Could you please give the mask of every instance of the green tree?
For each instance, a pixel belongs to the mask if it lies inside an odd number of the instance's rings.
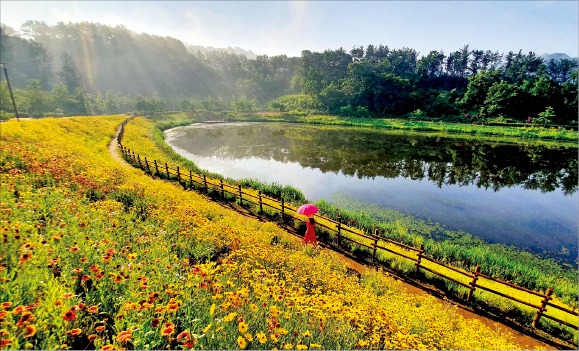
[[[22,107],[23,110],[28,112],[31,117],[39,117],[43,116],[46,111],[47,113],[47,100],[46,93],[42,90],[42,86],[38,80],[30,80],[23,94],[25,98],[24,103]]]
[[[464,95],[461,101],[467,111],[471,111],[478,110],[485,102],[489,90],[491,86],[500,81],[501,72],[496,71],[482,71],[477,74],[468,78],[468,85]]]

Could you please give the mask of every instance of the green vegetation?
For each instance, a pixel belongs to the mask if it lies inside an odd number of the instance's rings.
[[[230,111],[237,113],[267,110],[295,114],[327,114],[366,119],[382,119],[387,116],[412,120],[460,122],[466,124],[523,124],[577,128],[577,58],[544,59],[531,52],[525,54],[511,51],[506,54],[464,47],[447,55],[435,50],[421,57],[411,48],[394,49],[381,45],[354,48],[348,52],[342,49],[319,52],[303,51],[301,57],[273,56],[247,57],[241,54],[218,51],[193,51],[177,39],[133,33],[124,27],[112,27],[87,22],[50,25],[42,22],[27,21],[22,28],[29,39],[23,39],[12,29],[3,26],[0,35],[4,45],[0,58],[14,74],[11,80],[17,105],[22,116],[34,117],[132,112],[153,116],[161,112],[180,111],[193,115],[199,115]],[[0,110],[10,115],[14,113],[3,81]],[[411,126],[425,130],[441,130],[428,124],[423,126]],[[459,131],[470,133],[484,133],[464,126]],[[90,67],[77,62],[91,62]],[[82,40],[88,35],[95,40]]]
[[[545,291],[548,287],[552,287],[564,302],[573,306],[577,307],[577,292],[579,288],[577,280],[577,270],[567,266],[562,266],[553,260],[544,258],[516,248],[498,244],[490,244],[467,233],[448,230],[436,223],[427,222],[391,209],[384,209],[378,206],[352,200],[345,197],[337,197],[331,204],[321,199],[316,204],[324,214],[336,220],[341,217],[344,223],[372,234],[377,227],[384,237],[417,247],[423,244],[427,254],[442,262],[446,263],[472,271],[477,264],[481,266],[481,272],[530,289]]]

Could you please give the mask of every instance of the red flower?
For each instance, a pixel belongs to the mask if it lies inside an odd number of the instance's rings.
[[[152,327],[155,328],[160,324],[160,320],[157,318],[153,318],[151,322]]]
[[[27,327],[26,325],[24,337],[27,338],[34,336],[36,332],[36,327],[32,325],[28,325]]]
[[[162,329],[161,330],[161,336],[168,336],[174,333],[174,324],[172,323],[165,323]]]
[[[69,310],[64,314],[63,319],[66,321],[72,321],[76,319],[76,314],[73,310]]]
[[[183,340],[184,341],[192,339],[189,331],[184,331],[179,334],[178,334],[176,338],[178,342]]]

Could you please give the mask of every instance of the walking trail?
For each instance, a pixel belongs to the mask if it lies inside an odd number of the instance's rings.
[[[452,304],[457,306],[457,313],[467,319],[475,319],[494,329],[501,329],[503,333],[508,333],[512,335],[516,344],[520,345],[522,350],[543,349],[568,349],[568,347],[562,344],[527,332],[516,325],[498,317],[486,313],[486,315],[479,314],[484,312],[475,313],[471,307],[460,304],[447,298],[443,292],[432,287],[407,280],[403,277],[397,275],[392,272],[387,271],[384,273],[397,280],[401,281],[407,291],[414,294],[423,295],[429,294],[439,298],[441,304]],[[339,257],[346,262],[349,268],[359,274],[363,274],[375,268],[373,268],[358,262],[348,255],[334,250]],[[120,131],[119,127],[115,136],[111,141],[109,145],[109,151],[112,157],[119,163],[126,167],[133,167],[125,161],[121,155],[119,147],[117,143],[117,138]],[[220,203],[222,206],[235,211],[245,216],[253,217],[262,220],[255,214],[244,208],[231,204],[224,204]],[[286,231],[301,238],[301,236],[293,228],[283,227]],[[322,244],[326,249],[332,249]]]

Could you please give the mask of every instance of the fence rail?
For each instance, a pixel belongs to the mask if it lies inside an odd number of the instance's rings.
[[[468,289],[467,301],[471,300],[474,293],[477,289],[483,290],[537,310],[532,323],[532,328],[537,328],[541,316],[574,329],[578,328],[578,321],[574,324],[551,315],[546,314],[547,310],[557,310],[571,318],[579,316],[578,311],[550,302],[554,290],[550,287],[546,293],[535,291],[480,273],[478,264],[472,273],[440,262],[425,253],[422,245],[418,248],[393,240],[375,235],[370,235],[358,229],[350,227],[341,222],[318,214],[316,224],[336,234],[337,247],[331,243],[334,248],[342,249],[341,241],[344,239],[356,245],[362,246],[370,250],[372,254],[372,261],[376,263],[379,250],[398,256],[410,261],[415,265],[417,274],[422,269]],[[219,192],[223,199],[226,193],[239,199],[240,203],[247,202],[259,206],[261,212],[265,206],[281,212],[282,216],[288,216],[300,221],[305,222],[303,216],[297,214],[297,208],[267,196],[258,191],[241,188],[241,185],[232,185],[220,180],[207,178],[206,175],[194,174],[190,169],[184,172],[178,167],[170,167],[167,163],[159,164],[155,159],[152,163],[146,157],[142,158],[129,149],[124,147],[121,142],[124,134],[124,127],[131,118],[122,123],[121,129],[117,142],[124,157],[134,165],[154,176],[164,177],[169,180],[177,180],[181,185],[192,189],[195,183],[202,187],[207,194],[211,190]],[[538,304],[527,301],[496,290],[479,282],[481,278],[537,297],[542,299]],[[451,273],[445,274],[444,269],[455,273],[470,281],[462,281],[457,277],[450,276]],[[386,247],[387,243],[401,250]],[[428,266],[423,260],[430,262]]]

